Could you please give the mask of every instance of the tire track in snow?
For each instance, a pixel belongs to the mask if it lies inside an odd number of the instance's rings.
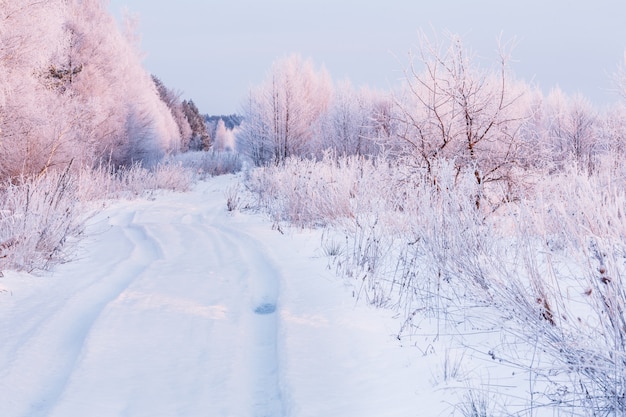
[[[260,244],[247,235],[220,225],[214,229],[237,244],[236,248],[242,261],[245,266],[244,275],[248,288],[246,304],[247,308],[246,322],[245,326],[250,330],[249,339],[243,343],[248,343],[247,359],[242,365],[246,366],[249,372],[248,386],[253,417],[283,417],[285,413],[283,400],[284,392],[281,379],[278,339],[279,334],[279,315],[277,311],[279,307],[279,294],[280,274],[263,250]]]
[[[98,248],[114,247],[115,254],[105,262],[96,259],[95,264],[104,268],[88,273],[87,283],[64,285],[54,295],[68,297],[66,301],[46,305],[47,319],[30,328],[14,351],[15,357],[1,362],[6,365],[0,376],[0,416],[31,417],[82,415],[203,415],[273,417],[285,417],[285,388],[282,384],[280,329],[280,275],[260,243],[238,229],[225,226],[224,204],[211,204],[200,214],[187,215],[198,207],[179,200],[175,203],[133,205],[134,209],[117,214],[109,220],[110,228],[99,236]],[[223,317],[196,314],[223,307]],[[75,271],[85,271],[89,262],[83,262]],[[107,413],[105,409],[115,409],[120,412]],[[137,346],[138,336],[143,344]]]
[[[80,357],[82,349],[94,324],[107,305],[114,300],[155,260],[160,256],[160,248],[150,240],[142,227],[133,225],[134,211],[122,217],[122,224],[113,226],[107,233],[130,244],[132,249],[128,255],[114,263],[111,270],[97,271],[95,279],[91,278],[92,284],[74,295],[55,312],[37,327],[23,343],[15,357],[10,360],[10,367],[2,371],[0,390],[8,400],[0,403],[0,414],[29,417],[46,416],[55,405],[62,393]]]
[[[83,349],[84,353],[57,407],[52,408],[50,417],[91,414],[96,415],[200,415],[278,417],[284,416],[281,397],[277,341],[278,325],[277,305],[279,276],[257,242],[246,235],[223,227],[224,218],[210,210],[203,216],[178,216],[190,208],[180,205],[176,209],[158,205],[137,213],[136,223],[141,224],[151,239],[163,248],[163,257],[147,269],[99,319]],[[213,306],[223,308],[221,317],[196,314]],[[121,379],[128,381],[126,390],[115,389],[115,382]],[[102,394],[85,388],[96,385],[103,388]],[[115,346],[105,346],[113,339],[118,340]]]

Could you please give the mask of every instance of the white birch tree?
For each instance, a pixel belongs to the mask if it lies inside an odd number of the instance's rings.
[[[377,154],[379,150],[378,142],[388,140],[391,134],[391,107],[392,103],[389,95],[366,88],[355,89],[348,80],[338,84],[325,120],[324,132],[321,136],[320,149],[332,149],[340,155],[360,155],[371,156]]]
[[[264,83],[251,90],[248,100],[243,109],[245,122],[238,140],[241,144],[241,149],[250,156],[257,165],[270,163],[281,164],[292,155],[305,156],[315,152],[314,137],[319,132],[321,119],[327,110],[332,96],[332,83],[325,69],[316,70],[310,60],[303,60],[299,55],[293,55],[287,58],[276,61]]]
[[[548,123],[547,130],[548,140],[552,147],[551,152],[556,167],[562,169],[568,164],[574,164],[577,168],[587,170],[590,174],[593,170],[594,156],[598,151],[599,143],[596,130],[596,123],[598,116],[590,102],[579,94],[572,97],[568,96],[558,88],[551,91],[546,100],[545,112]]]

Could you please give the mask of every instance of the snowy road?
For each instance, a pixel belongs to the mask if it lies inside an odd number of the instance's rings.
[[[350,290],[325,267],[326,261],[313,255],[320,236],[312,231],[280,235],[258,216],[227,214],[222,190],[234,179],[222,178],[201,184],[191,193],[161,195],[153,201],[117,202],[90,222],[87,239],[81,244],[78,259],[43,277],[9,273],[0,283],[0,417],[167,416],[241,416],[264,417],[301,416],[420,416],[425,402],[417,394],[427,378],[419,378],[414,350],[399,349],[391,336],[396,327],[382,312],[355,305]]]

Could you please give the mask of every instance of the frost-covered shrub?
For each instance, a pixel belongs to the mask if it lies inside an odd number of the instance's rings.
[[[83,167],[74,169],[70,166],[64,171],[51,171],[47,174],[31,178],[21,178],[17,181],[0,184],[0,271],[8,269],[31,271],[45,270],[71,257],[71,243],[82,231],[84,222],[94,210],[100,209],[103,205],[92,203],[113,198],[135,198],[144,196],[156,190],[188,191],[193,181],[193,173],[179,164],[161,163],[148,170],[137,164],[116,171],[104,165],[94,169]]]
[[[567,172],[539,184],[538,195],[517,212],[517,232],[514,237],[515,252],[519,261],[502,270],[504,280],[493,288],[493,296],[498,309],[513,319],[506,328],[520,339],[538,344],[545,359],[544,366],[533,370],[550,382],[549,400],[554,403],[567,404],[585,415],[623,415],[626,408],[626,297],[624,276],[626,272],[626,221],[624,214],[626,195],[621,184],[608,175],[591,177],[573,172]]]
[[[434,312],[445,318],[447,327],[452,321],[458,333],[470,323],[471,330],[499,329],[510,340],[491,355],[535,374],[535,389],[542,392],[534,400],[536,405],[571,408],[571,412],[587,415],[621,415],[626,407],[626,328],[624,278],[626,270],[626,221],[623,214],[626,207],[626,192],[610,177],[590,176],[571,171],[538,182],[532,195],[484,218],[480,212],[465,204],[467,192],[439,197],[430,205],[431,212],[412,223],[414,239],[404,252],[399,252],[397,269],[378,278],[375,283],[392,283],[398,289],[395,307],[404,309],[411,324],[416,320],[410,314],[418,309]],[[391,294],[392,284],[376,290],[380,293]]]
[[[383,161],[372,160],[361,157],[336,157],[328,152],[321,161],[297,158],[287,158],[282,166],[272,166],[256,169],[250,173],[246,185],[257,196],[257,205],[268,211],[275,221],[285,221],[301,227],[307,227],[331,224],[346,224],[345,219],[354,219],[358,212],[365,211],[365,207],[386,203],[381,189],[387,187],[381,181],[369,181],[375,178],[370,172],[377,169],[377,163],[382,163],[380,169],[389,170]]]
[[[141,196],[156,190],[167,190],[183,192],[189,190],[193,181],[193,172],[179,163],[174,163],[171,161],[159,163],[150,168],[146,168],[139,164],[134,164],[128,167],[122,167],[112,174],[115,184],[112,190],[114,194],[108,197],[131,197]]]
[[[81,233],[83,218],[77,195],[76,183],[71,173],[67,171],[48,175],[33,179],[25,179],[19,184],[5,184],[0,190],[0,270],[13,269],[30,271],[46,269],[64,259],[67,241]]]
[[[438,160],[427,173],[405,161],[379,159],[339,158],[328,155],[321,161],[287,159],[284,166],[264,168],[251,172],[247,185],[256,195],[258,205],[268,211],[275,221],[284,221],[301,227],[330,226],[334,231],[325,232],[322,247],[332,248],[332,260],[338,272],[352,280],[357,299],[395,310],[402,323],[397,337],[403,339],[420,333],[426,321],[436,322],[437,334],[453,335],[459,344],[475,343],[472,348],[533,375],[529,395],[531,406],[565,408],[573,415],[620,415],[626,407],[626,281],[626,192],[611,171],[596,171],[593,176],[572,169],[540,179],[534,172],[531,186],[519,190],[516,199],[510,199],[510,189],[479,185],[472,170],[459,170],[452,161]],[[504,338],[495,345],[486,336],[479,342],[474,334],[489,334],[495,330]],[[480,192],[482,205],[475,204]]]
[[[238,153],[230,151],[219,151],[211,150],[209,151],[193,151],[177,154],[170,157],[170,163],[178,163],[191,170],[202,178],[209,176],[215,176],[236,173],[242,170],[243,166],[243,161]]]
[[[422,319],[435,315],[446,329],[452,325],[456,334],[463,335],[464,329],[479,330],[499,329],[509,341],[490,354],[536,375],[533,389],[542,391],[534,400],[536,405],[564,408],[582,415],[621,415],[626,407],[626,328],[624,278],[626,270],[626,192],[610,175],[592,177],[572,171],[538,182],[527,198],[486,213],[471,204],[472,186],[470,172],[466,183],[457,179],[443,188],[441,178],[452,179],[450,175],[440,175],[439,187],[423,194],[415,193],[415,211],[404,220],[410,225],[410,233],[397,240],[399,249],[390,255],[386,268],[379,268],[369,290],[377,295],[370,297],[405,313],[404,333],[419,332],[419,319],[413,313],[418,310]]]
[[[151,176],[152,180],[150,185],[155,189],[160,189],[181,192],[188,191],[193,183],[193,172],[180,164],[166,163],[161,163],[156,166]]]
[[[333,177],[332,164],[317,165],[314,161],[294,158],[288,158],[282,168],[273,166],[253,171],[248,181],[248,187],[257,193],[258,204],[266,208],[271,214],[275,221],[286,221],[299,226],[311,226],[325,223],[339,216],[351,217],[351,209],[348,199],[347,190],[340,188]],[[347,172],[342,172],[341,180],[348,181],[350,176]]]

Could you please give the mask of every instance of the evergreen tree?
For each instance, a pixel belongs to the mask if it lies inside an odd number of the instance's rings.
[[[158,91],[160,98],[168,107],[178,127],[181,138],[181,148],[180,150],[184,152],[188,150],[190,143],[193,138],[193,132],[183,109],[183,106],[180,100],[180,94],[176,93],[172,90],[168,89],[159,78],[152,74],[152,79]]]
[[[211,147],[211,142],[205,121],[195,104],[192,100],[184,100],[182,103],[182,109],[191,128],[192,136],[189,146],[189,150],[207,150]]]

